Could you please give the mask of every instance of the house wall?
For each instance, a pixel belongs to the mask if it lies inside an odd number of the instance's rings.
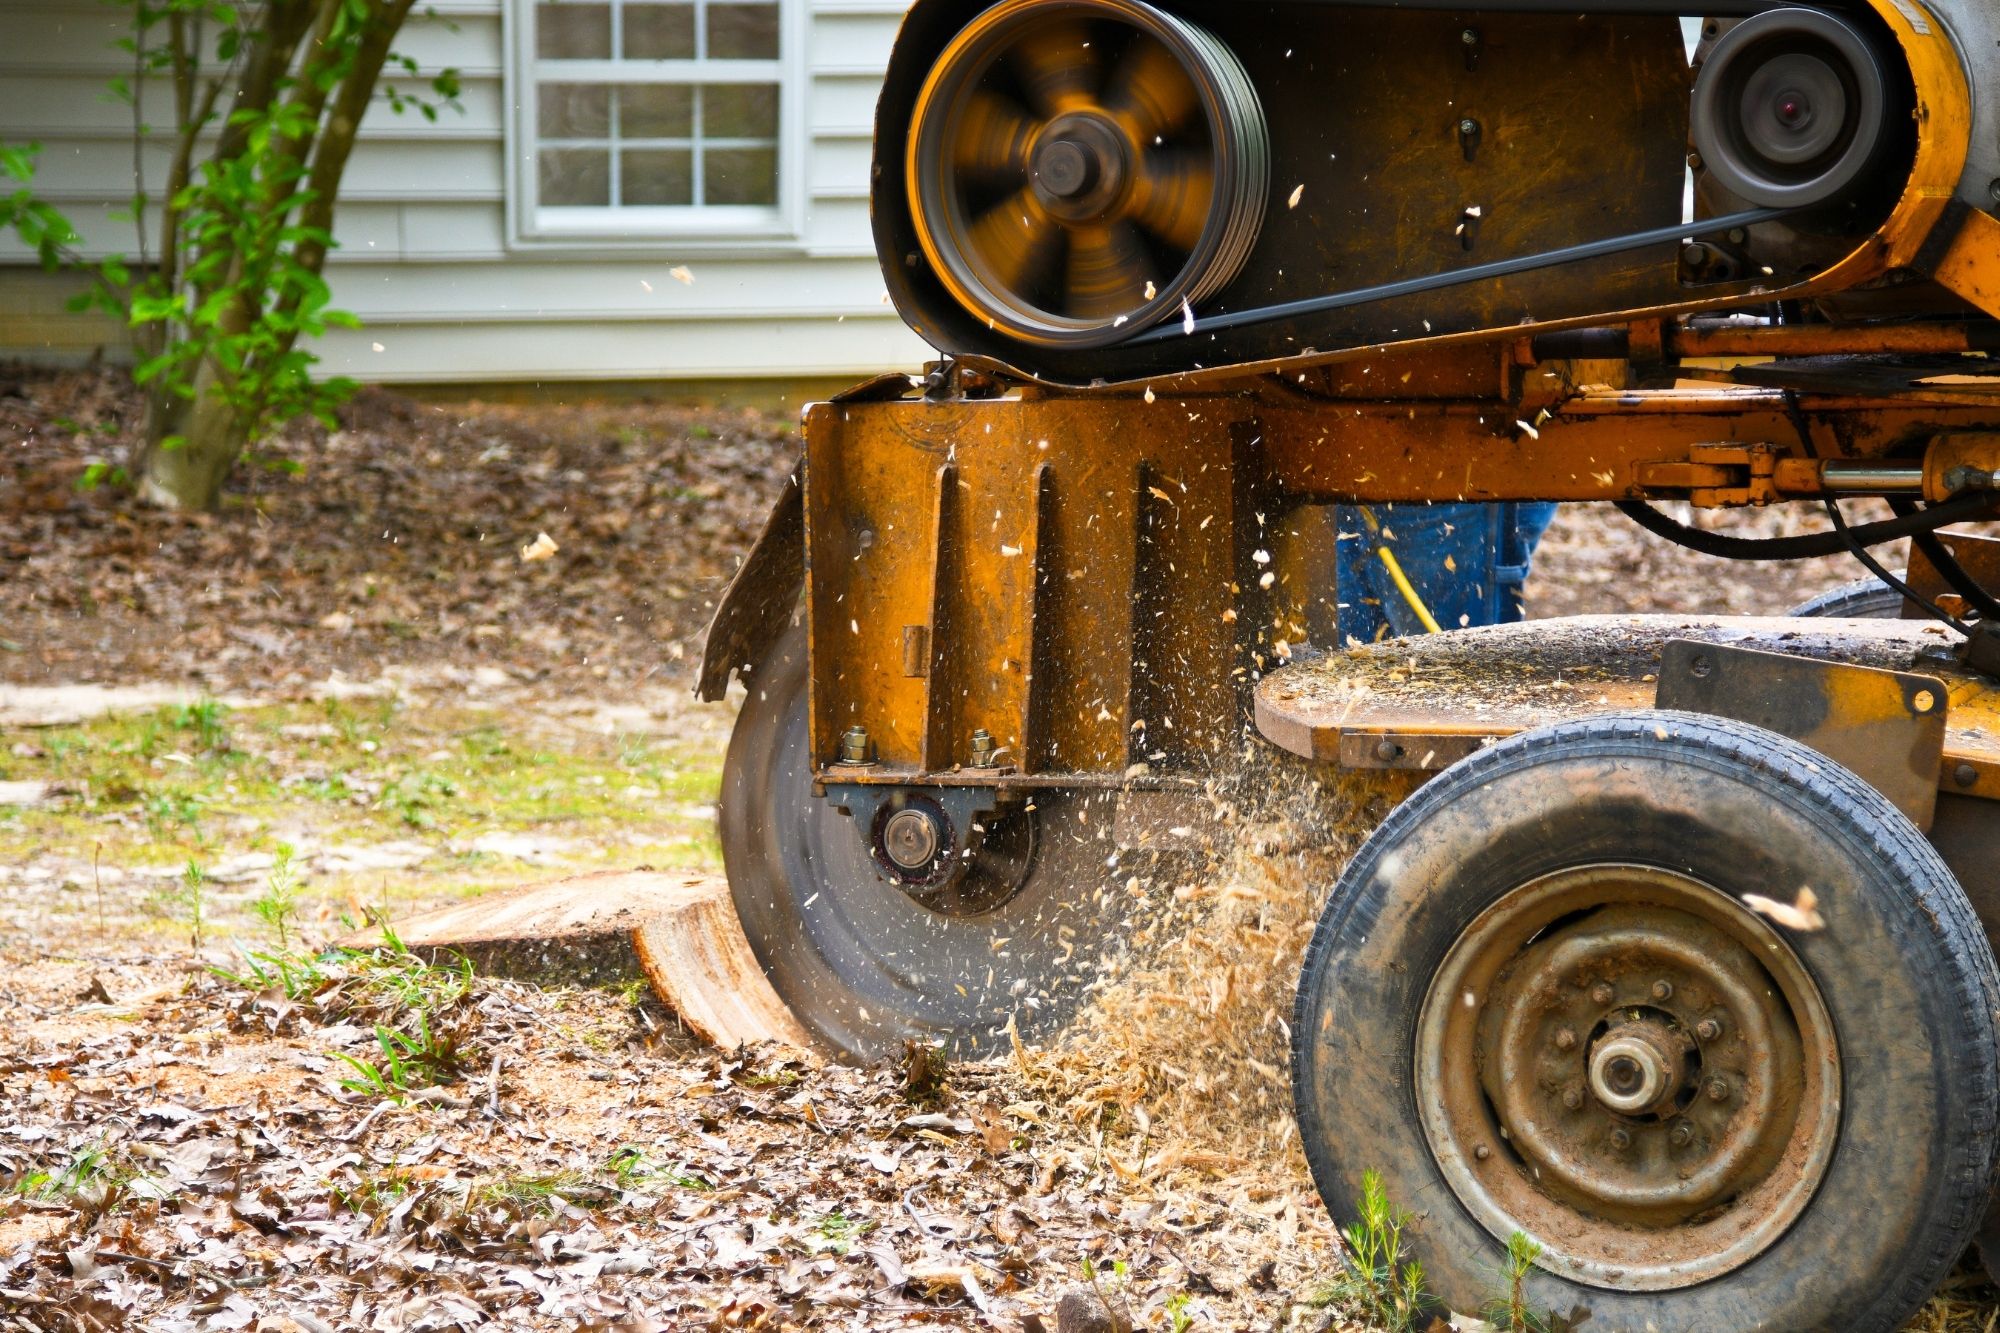
[[[435,123],[379,102],[367,116],[346,174],[328,269],[336,304],[362,317],[362,330],[331,332],[320,347],[328,371],[375,382],[715,379],[857,376],[885,369],[914,369],[929,353],[887,305],[868,230],[867,183],[873,104],[903,7],[894,0],[806,0],[804,56],[805,134],[803,229],[796,242],[668,244],[638,238],[578,249],[509,244],[507,189],[508,48],[501,0],[438,0],[408,25],[397,47],[429,71],[455,67],[463,78],[462,112],[442,111]],[[105,97],[105,83],[130,61],[112,45],[122,34],[118,10],[83,0],[0,0],[0,141],[43,144],[37,191],[71,216],[94,254],[137,252],[133,224],[113,217],[132,197],[132,110]],[[71,361],[120,338],[115,324],[61,309],[74,279],[51,278],[24,264],[28,253],[10,236],[0,242],[0,355]],[[163,135],[142,149],[146,179],[156,191],[165,174],[168,145]],[[167,122],[163,88],[146,90],[154,121]],[[693,273],[692,284],[670,276],[676,266]]]

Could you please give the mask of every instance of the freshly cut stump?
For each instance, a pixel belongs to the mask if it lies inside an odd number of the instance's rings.
[[[802,1049],[812,1049],[812,1039],[773,989],[751,949],[735,911],[725,880],[704,880],[705,893],[649,915],[632,930],[630,943],[653,990],[695,1034],[719,1048],[729,1049],[748,1042],[777,1041]]]
[[[426,912],[396,925],[397,935],[409,950],[430,959],[462,954],[481,972],[545,984],[604,985],[644,978],[694,1035],[722,1048],[769,1040],[809,1049],[812,1042],[768,983],[736,918],[725,879],[698,873],[597,872],[500,892]],[[337,943],[363,949],[380,942],[376,931],[356,931]]]

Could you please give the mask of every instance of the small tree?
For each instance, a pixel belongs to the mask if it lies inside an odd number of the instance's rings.
[[[111,85],[133,108],[135,135],[147,137],[146,93],[163,84],[171,105],[172,155],[159,195],[162,221],[157,243],[149,243],[146,208],[151,191],[136,154],[131,218],[137,230],[137,254],[95,264],[93,289],[79,302],[111,306],[130,322],[138,349],[137,378],[149,391],[144,438],[133,472],[142,499],[177,509],[212,508],[235,461],[270,429],[302,413],[327,420],[355,386],[345,379],[313,380],[315,356],[298,343],[336,325],[354,327],[353,315],[333,309],[323,273],[340,181],[385,67],[417,74],[417,62],[390,49],[415,0],[120,0],[131,12],[131,34],[120,44],[132,57],[134,74]],[[0,223],[11,222],[50,267],[76,262],[77,237],[68,223],[24,188],[0,203]],[[446,70],[429,81],[434,100],[387,90],[394,111],[413,106],[433,120],[440,104],[455,105],[457,74]],[[33,153],[0,156],[0,169],[25,181]]]

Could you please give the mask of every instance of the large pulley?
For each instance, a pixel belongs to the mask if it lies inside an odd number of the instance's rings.
[[[1891,84],[1883,57],[1857,28],[1835,13],[1803,8],[1770,10],[1739,23],[1720,38],[1704,60],[1693,95],[1691,133],[1704,166],[1713,179],[1741,201],[1768,208],[1808,208],[1841,200],[1869,177],[1890,146]]]
[[[990,327],[1034,346],[1105,347],[1213,295],[1236,276],[1258,235],[1269,185],[1267,132],[1256,94],[1235,55],[1205,30],[1137,0],[1002,0],[965,27],[944,51],[918,95],[906,163],[908,194],[922,251],[952,298]]]

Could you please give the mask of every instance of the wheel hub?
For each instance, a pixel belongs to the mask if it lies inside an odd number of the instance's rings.
[[[1545,1243],[1543,1265],[1569,1276],[1653,1289],[1686,1285],[1736,1268],[1772,1242],[1804,1206],[1830,1157],[1838,1126],[1837,1055],[1818,992],[1783,942],[1730,897],[1669,872],[1637,867],[1598,867],[1550,876],[1507,895],[1468,929],[1434,982],[1422,1022],[1417,1073],[1427,1135],[1453,1187],[1497,1237],[1522,1229]]]
[[[902,870],[918,874],[927,874],[946,836],[932,813],[923,809],[907,808],[890,813],[885,820],[882,835],[883,851],[887,858]]]
[[[1589,1062],[1588,1087],[1599,1102],[1614,1113],[1637,1116],[1653,1114],[1673,1105],[1685,1083],[1688,1051],[1669,1024],[1642,1019],[1615,1029],[1595,1044]]]

